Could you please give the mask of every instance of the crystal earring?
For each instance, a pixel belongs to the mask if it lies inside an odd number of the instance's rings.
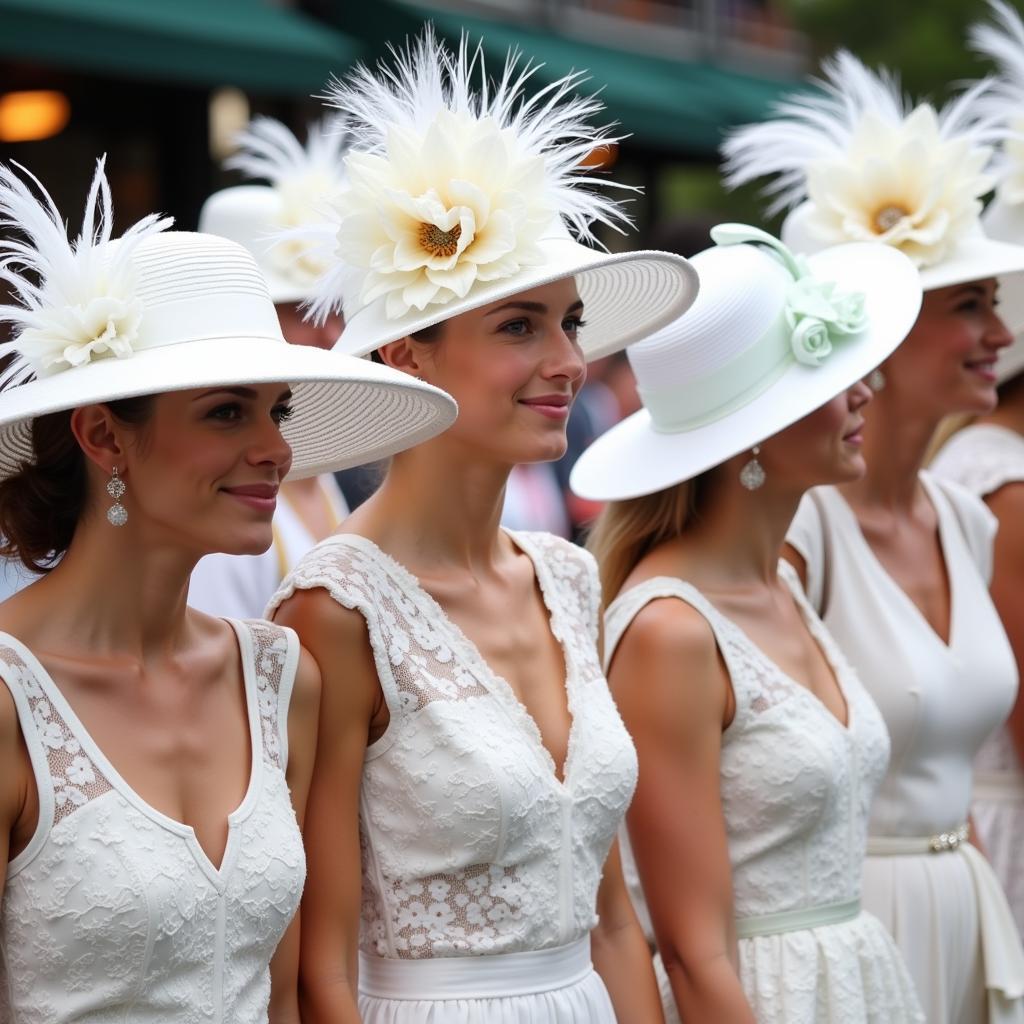
[[[107,511],[106,515],[110,524],[116,527],[124,526],[128,518],[127,509],[119,502],[126,490],[126,485],[119,475],[116,465],[112,470],[112,475],[106,486],[107,493],[113,499],[114,503]]]
[[[884,389],[886,382],[886,377],[881,369],[877,368],[869,373],[866,382],[872,392],[877,393]]]
[[[757,490],[765,484],[766,474],[757,457],[760,451],[759,446],[754,446],[751,451],[751,459],[742,467],[739,477],[741,485],[749,491]]]

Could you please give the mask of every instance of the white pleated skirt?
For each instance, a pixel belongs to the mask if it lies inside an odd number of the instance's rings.
[[[360,955],[359,1005],[364,1024],[617,1024],[609,995],[590,958],[590,936],[568,945],[551,949],[496,955],[453,957],[417,960],[399,960]]]
[[[1024,937],[1024,771],[979,773],[975,775],[971,815],[984,849],[1005,893],[1020,934]]]
[[[936,853],[899,853],[900,839],[869,839],[869,853],[864,864],[862,901],[893,935],[908,967],[928,1021],[943,1024],[1024,1024],[1024,953],[1007,903],[989,864],[975,848],[966,842],[958,850]]]

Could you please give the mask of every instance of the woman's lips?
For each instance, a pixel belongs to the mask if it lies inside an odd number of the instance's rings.
[[[982,360],[969,361],[964,363],[965,368],[973,372],[979,376],[987,383],[997,383],[998,379],[996,371],[996,358],[987,358]]]
[[[263,483],[259,484],[240,485],[222,488],[223,492],[227,494],[256,511],[273,514],[276,509],[277,485]]]
[[[551,419],[562,421],[568,417],[571,406],[571,396],[563,394],[550,394],[531,398],[519,399],[520,403]]]

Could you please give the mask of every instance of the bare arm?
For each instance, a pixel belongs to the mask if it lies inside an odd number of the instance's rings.
[[[619,1024],[660,1024],[664,1019],[650,952],[624,883],[617,842],[612,847],[604,872],[597,898],[598,924],[592,933],[592,955],[595,968],[602,978],[609,993]]]
[[[718,1024],[756,1024],[739,980],[729,854],[719,787],[721,733],[733,713],[732,691],[710,627],[697,612],[673,598],[651,602],[634,619],[617,649],[608,678],[637,747],[640,763],[639,785],[627,818],[632,848],[651,914],[656,939],[681,1019],[688,1021],[714,1021]]]
[[[994,551],[994,568],[991,593],[1015,654],[1019,672],[1024,679],[1024,587],[1020,584],[1024,577],[1024,483],[1014,483],[1004,487],[988,497],[987,503],[999,522]],[[1024,700],[1019,689],[1017,699],[1007,724],[1020,763],[1024,766]]]
[[[300,591],[282,605],[275,617],[278,622],[293,627],[319,667],[322,681],[316,758],[306,806],[305,823],[307,878],[301,913],[301,953],[299,961],[299,999],[303,1024],[355,1024],[358,1020],[357,957],[361,894],[361,867],[358,814],[363,762],[371,727],[381,713],[382,698],[364,619],[359,613],[340,607],[324,590]]]
[[[303,650],[300,654],[289,708],[287,728],[289,753],[286,777],[295,813],[300,829],[304,827],[306,805],[316,752],[321,684],[319,668],[310,655]],[[299,1024],[300,1019],[297,993],[300,940],[300,914],[296,914],[280,943],[271,962],[271,995],[269,1009],[269,1024]]]

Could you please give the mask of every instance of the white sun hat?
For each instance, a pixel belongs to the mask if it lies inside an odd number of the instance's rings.
[[[995,23],[973,25],[970,34],[972,48],[995,62],[999,73],[994,85],[984,98],[984,109],[1008,130],[996,168],[999,179],[995,196],[981,217],[987,233],[992,237],[1006,242],[1024,244],[1024,26],[1016,10],[998,0],[990,0]],[[1001,383],[1024,370],[1024,274],[1016,273],[1004,277],[1000,284],[999,314],[1016,336],[1014,344],[1000,352],[996,370]]]
[[[285,342],[265,282],[252,256],[242,246],[214,235],[165,231],[171,221],[149,216],[112,241],[110,195],[101,160],[89,194],[81,235],[71,244],[59,211],[38,181],[26,173],[39,195],[14,171],[0,164],[0,228],[18,231],[22,238],[0,237],[0,279],[10,287],[19,303],[0,307],[0,321],[15,325],[15,339],[0,346],[0,356],[15,354],[3,373],[9,384],[0,391],[0,478],[11,475],[33,459],[33,421],[38,417],[92,403],[179,390],[280,382],[291,385],[293,414],[281,428],[293,451],[292,477],[307,476],[372,461],[437,435],[455,420],[456,404],[443,392],[391,368]]]
[[[765,191],[773,197],[768,212],[791,209],[782,227],[781,239],[796,252],[812,253],[844,241],[881,242],[904,252],[919,269],[924,291],[1024,270],[1024,247],[990,238],[981,222],[982,198],[993,188],[993,145],[1007,134],[986,115],[984,101],[993,86],[989,80],[976,83],[939,112],[927,102],[910,109],[893,74],[868,70],[855,56],[842,50],[823,64],[823,79],[815,83],[819,89],[781,101],[772,120],[734,130],[723,145],[725,184],[731,188],[767,175],[777,176]]]
[[[465,40],[454,54],[428,29],[402,52],[392,50],[393,67],[382,63],[378,75],[362,65],[329,87],[327,101],[343,118],[354,139],[345,159],[347,183],[330,202],[334,217],[333,269],[321,281],[310,313],[317,318],[342,308],[347,323],[336,350],[359,355],[454,316],[547,283],[574,276],[585,307],[586,325],[579,336],[588,360],[612,353],[679,317],[693,301],[699,286],[689,262],[673,254],[647,251],[612,254],[590,247],[594,222],[622,231],[630,224],[620,203],[596,192],[595,186],[616,184],[587,173],[582,163],[596,150],[620,140],[588,122],[603,109],[595,98],[573,95],[585,76],[573,73],[527,97],[524,92],[537,67],[510,53],[498,82],[488,80],[480,48],[471,54]]]
[[[343,157],[350,138],[339,119],[327,119],[309,126],[304,147],[287,126],[270,117],[257,117],[237,136],[238,151],[225,162],[225,167],[240,170],[250,177],[267,179],[268,185],[242,185],[220,190],[208,198],[200,212],[199,231],[226,237],[250,250],[266,279],[274,303],[303,303],[311,297],[316,280],[328,269],[325,260],[317,255],[316,227],[323,202],[344,185]],[[311,235],[308,239],[289,234],[299,227]]]
[[[795,256],[774,237],[747,225],[725,224],[711,230],[717,244],[692,258],[701,280],[701,292],[690,311],[673,324],[626,350],[644,407],[597,439],[578,459],[569,482],[576,494],[591,500],[622,500],[654,493],[696,475],[768,439],[842,393],[888,357],[912,328],[921,305],[922,287],[914,264],[895,248],[876,243],[846,243],[806,257]]]

